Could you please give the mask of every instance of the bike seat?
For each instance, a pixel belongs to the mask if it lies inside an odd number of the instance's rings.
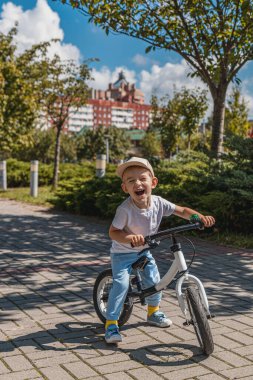
[[[143,270],[145,267],[150,261],[146,256],[141,256],[143,257],[140,257],[137,261],[132,264],[132,268],[135,270],[138,269]]]

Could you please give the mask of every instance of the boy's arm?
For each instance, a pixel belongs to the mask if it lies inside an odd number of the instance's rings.
[[[143,235],[137,235],[128,233],[122,230],[117,229],[112,225],[111,224],[109,231],[109,235],[111,239],[116,241],[120,243],[125,243],[130,244],[134,247],[136,247],[144,245],[144,239]]]
[[[205,216],[194,210],[186,207],[183,207],[176,205],[175,209],[174,214],[182,218],[189,220],[192,215],[194,214],[198,215],[200,219],[203,223],[205,227],[210,227],[215,224],[215,219],[211,216]]]

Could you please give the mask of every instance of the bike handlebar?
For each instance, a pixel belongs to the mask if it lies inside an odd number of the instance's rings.
[[[168,238],[177,233],[183,232],[186,231],[198,229],[202,229],[204,228],[204,224],[200,221],[202,220],[198,220],[198,221],[184,225],[168,229],[161,231],[155,234],[151,235],[145,237],[145,244],[148,244],[149,246],[153,244],[155,240],[161,238],[161,237]]]

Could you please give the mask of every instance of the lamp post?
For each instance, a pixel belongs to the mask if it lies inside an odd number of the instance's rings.
[[[106,162],[109,163],[109,136],[107,135],[103,136],[105,137],[106,151]]]
[[[96,159],[96,176],[100,178],[104,177],[106,170],[106,155],[104,154],[97,154]]]
[[[33,197],[37,197],[38,193],[38,161],[36,160],[32,161],[31,160],[30,173],[30,195]]]
[[[7,178],[6,165],[6,161],[0,161],[0,188],[4,191],[8,190],[7,189]]]

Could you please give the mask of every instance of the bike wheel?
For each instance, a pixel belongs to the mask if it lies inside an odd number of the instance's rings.
[[[107,304],[109,293],[113,283],[112,270],[108,269],[100,273],[97,278],[94,285],[93,292],[93,301],[95,310],[100,320],[105,324],[106,318],[106,314]],[[129,319],[133,309],[133,301],[131,297],[127,296],[123,305],[118,322],[118,325],[121,326],[125,324]]]
[[[203,305],[202,305],[198,291],[192,287],[188,287],[186,290],[186,297],[188,308],[192,321],[197,338],[199,342],[200,346],[206,355],[211,355],[214,349],[214,345],[211,331],[207,317]]]

